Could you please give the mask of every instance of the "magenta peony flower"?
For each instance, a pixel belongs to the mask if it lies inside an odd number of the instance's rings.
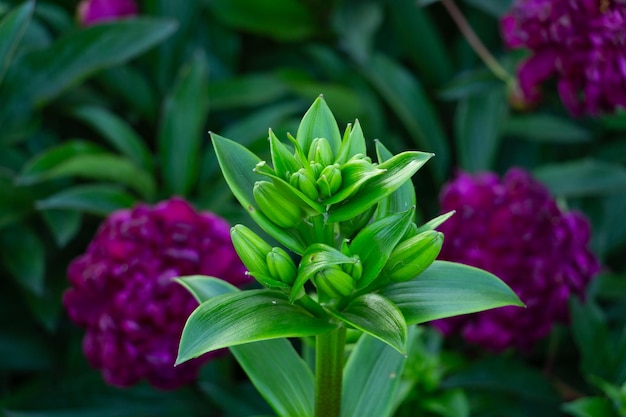
[[[612,112],[618,107],[626,107],[626,2],[619,0],[516,0],[512,9],[500,22],[505,44],[512,48],[529,48],[532,52],[530,58],[523,62],[518,72],[520,88],[529,102],[536,102],[540,97],[540,84],[552,77],[556,78],[558,91],[562,101],[573,115],[589,114],[594,115],[604,112]]]
[[[506,307],[437,321],[433,324],[446,334],[461,333],[468,342],[480,345],[492,351],[500,351],[512,346],[526,352],[540,339],[549,334],[554,323],[568,321],[568,299],[572,296],[583,296],[587,285],[599,268],[598,261],[587,248],[590,235],[589,223],[581,214],[574,212],[564,213],[559,209],[546,188],[521,169],[510,169],[501,181],[495,174],[485,173],[474,176],[462,173],[453,181],[445,186],[440,197],[443,211],[457,210],[455,214],[439,228],[446,235],[440,258],[472,265],[494,273],[509,285],[526,305],[525,309]]]
[[[163,389],[173,389],[194,380],[200,366],[213,356],[204,356],[174,368],[179,340],[186,320],[198,303],[182,286],[172,281],[173,277],[198,274],[216,276],[237,285],[245,284],[250,280],[231,243],[229,227],[225,220],[209,212],[198,213],[182,198],[172,198],[153,207],[141,204],[129,210],[121,210],[111,214],[101,226],[86,252],[69,264],[68,275],[72,286],[64,294],[63,303],[71,319],[86,330],[82,348],[91,366],[101,370],[106,381],[115,386],[130,386],[145,378],[154,386]]]
[[[79,22],[84,26],[91,26],[98,23],[117,20],[123,18],[136,16],[138,13],[138,8],[134,0],[84,0],[78,5],[77,12]]]

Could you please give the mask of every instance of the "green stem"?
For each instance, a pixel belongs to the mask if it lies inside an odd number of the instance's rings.
[[[335,330],[316,336],[316,376],[315,399],[315,417],[340,417],[341,409],[342,385],[342,380],[346,331],[345,327],[341,326]]]
[[[510,86],[515,84],[515,79],[499,62],[484,45],[453,0],[441,0],[441,2],[446,9],[469,44],[475,52],[494,75]]]

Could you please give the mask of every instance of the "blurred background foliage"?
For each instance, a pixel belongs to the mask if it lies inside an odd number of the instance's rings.
[[[248,416],[269,414],[262,401],[229,358],[209,363],[196,385],[167,394],[143,385],[129,389],[107,387],[81,356],[81,332],[68,321],[60,305],[69,261],[83,251],[103,217],[114,210],[179,195],[234,222],[248,222],[223,181],[209,142],[208,129],[238,141],[257,152],[265,150],[268,126],[284,139],[316,96],[322,93],[342,126],[359,118],[368,140],[379,139],[393,152],[413,148],[437,154],[415,179],[419,210],[425,219],[438,214],[437,193],[458,169],[473,172],[488,170],[502,173],[512,166],[525,167],[548,186],[563,207],[581,209],[593,222],[592,248],[605,267],[590,289],[586,303],[573,302],[572,328],[558,328],[550,339],[526,357],[513,352],[493,356],[453,341],[445,342],[431,329],[420,331],[404,382],[412,394],[398,409],[397,415],[454,416],[625,416],[626,348],[626,113],[573,119],[566,111],[552,87],[538,107],[522,111],[510,107],[506,85],[484,68],[440,3],[405,0],[142,0],[137,18],[83,28],[76,22],[76,1],[0,1],[0,375],[0,412],[7,416]],[[524,54],[503,49],[497,19],[510,7],[510,0],[461,0],[458,5],[480,38],[506,68],[513,71]]]

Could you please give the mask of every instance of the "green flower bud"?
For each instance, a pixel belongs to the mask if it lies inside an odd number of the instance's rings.
[[[290,184],[299,190],[308,197],[312,200],[317,201],[319,194],[315,180],[303,167],[300,170],[290,176]]]
[[[319,188],[321,198],[324,199],[330,197],[340,189],[342,184],[342,174],[338,164],[334,164],[326,167],[324,169],[321,173],[317,181],[317,184]]]
[[[354,256],[355,262],[351,263],[342,264],[342,270],[352,277],[354,281],[358,281],[361,278],[363,270],[363,266],[358,256],[356,255]]]
[[[270,220],[280,227],[285,228],[290,228],[301,222],[303,218],[303,212],[301,207],[286,199],[277,189],[273,183],[266,181],[259,181],[255,183],[253,191],[254,198],[262,213],[266,215]]]
[[[267,255],[266,260],[269,271],[272,278],[279,280],[285,284],[292,285],[296,278],[297,272],[296,267],[293,261],[286,251],[278,247],[274,247]]]
[[[321,163],[313,161],[311,161],[310,164],[311,168],[313,172],[313,176],[315,179],[319,178],[320,175],[324,168],[324,167]]]
[[[406,240],[397,245],[392,252],[388,261],[382,273],[387,275],[392,281],[399,282],[411,280],[428,268],[437,257],[441,249],[444,237],[442,233],[434,230],[428,230]]]
[[[269,275],[269,270],[267,266],[266,259],[272,248],[268,243],[248,228],[240,224],[231,228],[231,237],[235,250],[248,271],[254,276],[255,274],[264,275]]]
[[[309,151],[308,156],[308,160],[317,162],[325,166],[332,164],[334,161],[334,157],[332,149],[330,144],[326,138],[315,138],[312,142]]]
[[[338,298],[350,295],[354,289],[354,281],[352,277],[342,270],[340,266],[336,265],[332,265],[316,273],[314,279],[314,283],[318,289],[318,290],[332,298]]]

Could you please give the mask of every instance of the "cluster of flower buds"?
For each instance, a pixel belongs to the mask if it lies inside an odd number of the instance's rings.
[[[228,139],[212,135],[218,156],[229,185],[262,229],[287,248],[292,254],[280,247],[273,247],[249,228],[239,224],[231,229],[231,236],[236,250],[251,275],[266,288],[286,290],[293,301],[302,296],[306,284],[311,283],[317,291],[317,299],[324,304],[335,305],[344,303],[364,293],[374,291],[386,283],[407,281],[421,273],[435,260],[442,246],[443,235],[427,225],[420,228],[414,223],[415,194],[410,177],[433,155],[410,150],[393,156],[380,143],[376,143],[378,163],[367,156],[366,143],[358,121],[348,127],[342,136],[324,100],[320,97],[305,115],[295,138],[288,134],[290,145],[281,142],[270,129],[269,134],[271,161],[264,161]],[[241,161],[234,161],[226,152],[230,147],[233,154],[246,155]],[[238,185],[236,181],[253,186],[252,194]],[[246,164],[253,169],[245,172]]]

